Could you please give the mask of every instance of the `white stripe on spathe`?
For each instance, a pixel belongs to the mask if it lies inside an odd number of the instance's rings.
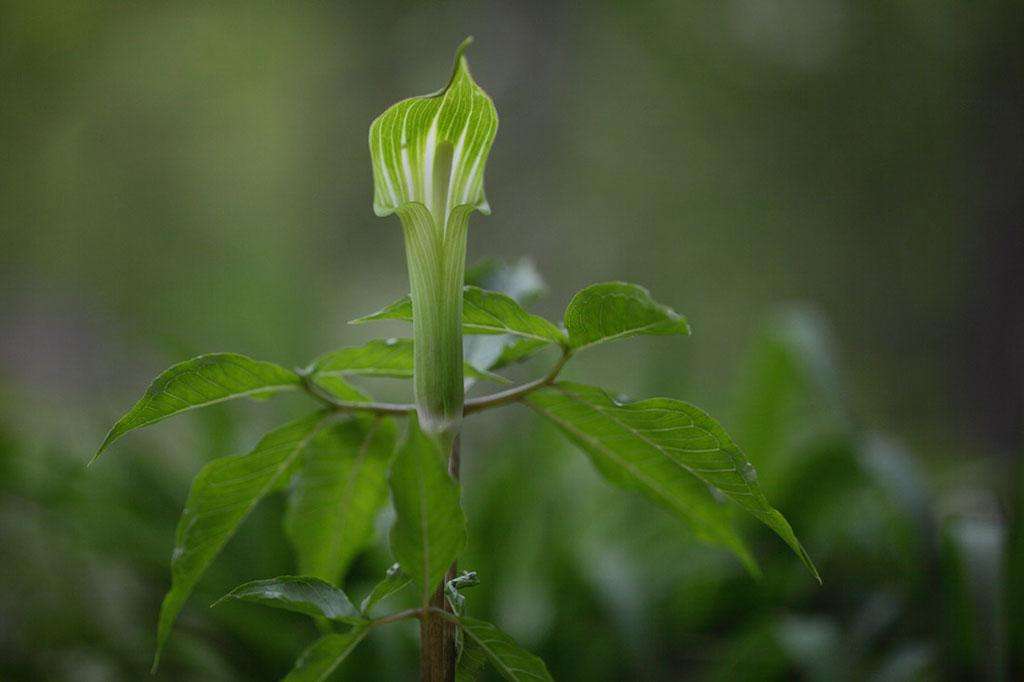
[[[460,204],[488,210],[483,191],[483,171],[497,128],[497,115],[491,100],[472,78],[462,52],[464,45],[457,54],[453,74],[445,89],[432,95],[406,99],[390,107],[373,122],[369,138],[375,181],[375,211],[380,215],[390,214],[407,202],[420,202],[443,224],[437,227],[443,231],[452,212]],[[451,145],[451,167],[435,169],[441,144]],[[442,188],[443,199],[433,196],[443,177],[434,177],[435,173],[447,173],[446,193]]]

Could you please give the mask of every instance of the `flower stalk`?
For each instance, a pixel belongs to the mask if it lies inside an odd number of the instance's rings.
[[[463,53],[472,40],[468,39],[458,48],[452,75],[446,87],[430,95],[403,100],[386,110],[371,125],[369,139],[374,175],[374,211],[382,217],[397,212],[403,228],[412,303],[414,348],[413,371],[415,406],[421,430],[436,441],[449,460],[449,472],[458,479],[457,443],[464,407],[462,313],[468,219],[473,210],[490,213],[483,189],[484,166],[497,129],[497,113],[491,100],[472,79]],[[421,621],[421,678],[427,682],[449,682],[455,678],[454,633],[452,624],[426,612]],[[442,611],[446,606],[442,584],[430,605]]]

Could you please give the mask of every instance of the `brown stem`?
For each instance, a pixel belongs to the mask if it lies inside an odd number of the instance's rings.
[[[421,682],[454,682],[456,661],[456,639],[455,624],[450,620],[440,617],[439,613],[451,613],[451,608],[445,596],[445,583],[455,577],[457,570],[457,564],[453,562],[441,584],[437,588],[430,601],[429,607],[423,614],[420,621],[421,665]],[[458,482],[461,464],[461,437],[456,435],[448,463],[449,474]]]

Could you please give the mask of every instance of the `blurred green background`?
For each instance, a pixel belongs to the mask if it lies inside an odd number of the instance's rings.
[[[245,451],[265,428],[301,412],[300,398],[216,407],[132,435],[86,473],[83,466],[111,423],[164,367],[201,352],[231,350],[295,367],[325,350],[408,329],[346,325],[407,291],[399,223],[374,217],[366,134],[371,119],[395,100],[441,87],[460,39],[476,35],[469,62],[502,116],[486,179],[494,215],[471,220],[470,257],[531,258],[550,289],[536,309],[556,320],[572,293],[593,280],[634,280],[689,317],[696,333],[688,340],[638,339],[580,357],[565,374],[631,395],[683,397],[719,416],[758,467],[766,493],[793,523],[826,580],[819,588],[769,530],[746,526],[767,577],[757,584],[726,553],[697,545],[681,524],[639,498],[606,486],[583,456],[520,407],[469,421],[463,456],[471,550],[463,562],[483,580],[468,596],[470,613],[496,621],[566,680],[815,680],[1022,679],[1024,545],[1021,512],[1024,393],[1024,173],[1024,12],[1019,2],[796,0],[630,3],[479,3],[67,2],[4,0],[0,5],[0,578],[0,678],[7,680],[137,680],[146,676],[178,516],[192,476],[209,458]],[[158,680],[278,679],[316,632],[307,621],[253,606],[205,607],[235,583],[294,570],[275,497],[249,519],[188,602]],[[416,668],[416,628],[399,626],[376,634],[337,674],[339,679],[410,679]],[[391,561],[382,547],[360,558],[345,587],[360,596]],[[407,386],[373,386],[384,397],[403,396]]]

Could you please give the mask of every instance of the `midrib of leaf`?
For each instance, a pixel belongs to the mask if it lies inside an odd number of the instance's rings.
[[[370,425],[366,430],[365,436],[360,446],[352,468],[352,473],[344,485],[344,493],[340,502],[338,511],[344,519],[344,512],[351,497],[350,493],[355,486],[356,479],[361,475],[368,451],[373,438],[380,425],[381,417],[375,417]],[[334,532],[331,536],[331,556],[336,557],[340,551],[341,543],[341,535]]]
[[[507,643],[497,638],[492,639],[481,637],[474,627],[462,627],[462,632],[467,635],[489,654],[489,661],[499,669],[507,678],[518,680],[524,677],[540,680],[550,679],[535,674],[529,670],[513,666],[506,663],[505,658],[498,653],[498,649],[491,645],[496,642],[502,645]]]
[[[631,336],[668,323],[673,320],[658,320],[642,326],[633,328],[608,336],[604,336],[579,346],[574,346],[574,351],[579,351],[593,346]]]
[[[586,432],[581,430],[553,413],[532,403],[527,403],[534,409],[545,414],[544,415],[581,439],[589,443],[628,471],[635,477],[657,492],[670,506],[675,506],[670,495],[665,490],[656,480],[649,477],[637,468],[630,462],[620,457],[603,443]],[[594,407],[577,399],[555,385],[560,392],[587,407]]]
[[[287,456],[277,465],[270,465],[242,477],[220,484],[213,482],[206,483],[211,487],[223,489],[231,484],[235,485],[258,477],[268,471],[275,471],[247,504],[242,507],[242,512],[230,530],[222,536],[214,533],[189,547],[186,551],[195,552],[217,542],[222,546],[230,540],[241,523],[270,491],[274,490],[281,474],[289,469],[294,460],[323,427],[336,416],[326,411],[305,436],[292,444],[281,444],[261,452],[270,453],[291,449],[291,454]],[[154,673],[158,667],[162,651],[170,635],[172,626],[185,602],[203,573],[216,556],[212,556],[199,566],[199,570],[186,581],[187,586],[182,594],[176,593],[174,561],[179,555],[178,550],[189,532],[201,520],[222,511],[235,508],[234,504],[229,503],[212,509],[207,509],[191,518],[188,525],[180,530],[176,538],[175,556],[172,560],[172,582],[171,589],[164,598],[159,619],[157,648],[152,668]],[[164,624],[164,611],[172,594],[176,596],[173,602],[173,613],[169,613],[169,620]],[[252,453],[238,456],[244,458]]]

